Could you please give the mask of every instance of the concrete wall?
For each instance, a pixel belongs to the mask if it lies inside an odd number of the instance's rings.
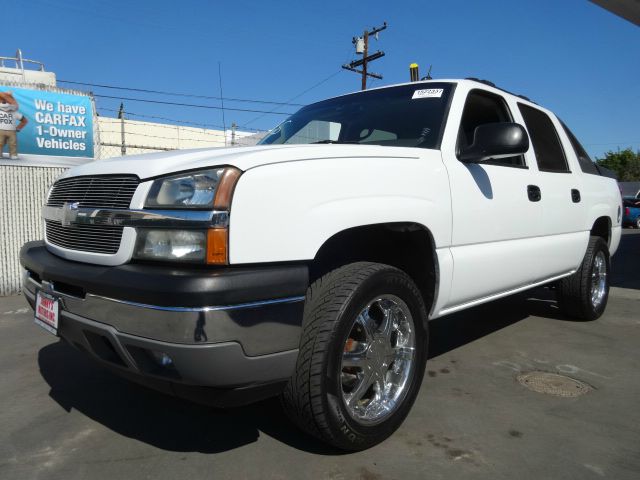
[[[127,155],[146,153],[163,150],[224,147],[226,138],[226,146],[231,146],[232,140],[231,131],[208,129],[178,125],[173,125],[135,120],[125,119],[124,124],[124,133]],[[98,149],[98,158],[107,158],[121,155],[122,131],[122,121],[116,118],[104,117],[98,117],[98,128],[101,144]],[[250,132],[237,131],[235,137],[235,146],[246,146],[255,145],[263,135]]]

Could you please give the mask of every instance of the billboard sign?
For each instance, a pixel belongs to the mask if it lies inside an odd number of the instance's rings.
[[[17,163],[60,165],[72,165],[86,162],[94,159],[94,103],[92,97],[88,95],[22,88],[0,84],[0,144],[4,144],[2,155],[2,161],[11,160]]]

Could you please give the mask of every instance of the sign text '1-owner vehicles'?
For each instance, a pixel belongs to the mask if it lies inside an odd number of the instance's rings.
[[[427,356],[429,320],[538,285],[555,284],[560,307],[567,316],[587,320],[601,316],[608,300],[610,258],[620,243],[621,198],[615,180],[602,176],[571,132],[554,114],[529,101],[477,80],[408,83],[337,97],[306,106],[276,128],[256,147],[166,152],[94,162],[71,169],[53,185],[43,210],[46,232],[44,241],[27,243],[21,251],[25,296],[36,311],[36,322],[124,376],[175,395],[205,399],[218,405],[235,405],[281,394],[288,414],[302,429],[339,448],[358,451],[380,442],[396,430],[410,410],[422,382]]]

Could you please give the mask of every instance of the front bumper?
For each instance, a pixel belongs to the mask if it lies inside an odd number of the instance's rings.
[[[227,389],[256,386],[284,381],[291,375],[295,366],[301,326],[304,294],[308,284],[308,271],[305,265],[269,267],[208,269],[196,267],[182,269],[164,265],[128,265],[108,267],[76,263],[58,257],[48,252],[42,242],[29,242],[21,250],[21,263],[26,269],[22,291],[33,309],[38,290],[44,290],[61,300],[59,336],[96,359],[135,380],[145,378],[163,380],[176,384]],[[172,360],[164,365],[157,359],[166,357]]]

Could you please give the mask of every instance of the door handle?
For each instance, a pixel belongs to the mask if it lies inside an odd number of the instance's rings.
[[[533,202],[537,202],[541,200],[542,197],[540,188],[538,186],[534,185],[528,185],[527,187],[527,191],[529,200]]]
[[[581,195],[579,190],[577,189],[572,189],[571,192],[571,196],[573,203],[579,203],[581,200]]]

